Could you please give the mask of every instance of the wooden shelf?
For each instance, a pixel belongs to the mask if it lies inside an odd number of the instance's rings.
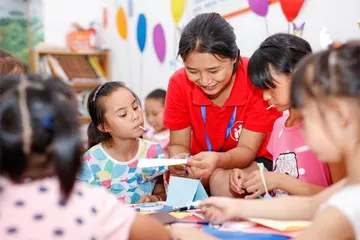
[[[93,89],[99,86],[100,85],[102,84],[100,83],[87,83],[83,82],[85,83],[80,83],[68,84],[71,86],[76,89],[81,90],[86,90]]]
[[[79,122],[82,124],[89,124],[91,122],[91,118],[88,116],[79,116]]]
[[[79,91],[75,92],[86,91],[90,91],[96,88],[104,82],[102,81],[87,81],[82,82],[82,80],[76,81],[75,79],[95,79],[100,76],[104,75],[106,79],[103,80],[107,81],[111,80],[110,67],[111,56],[110,55],[110,51],[106,50],[96,50],[76,51],[72,51],[64,49],[33,49],[30,53],[30,61],[31,71],[34,73],[40,73],[40,60],[44,58],[46,55],[50,55],[54,57],[59,63],[64,72],[66,73],[68,78],[75,80],[73,81],[65,81],[74,89]],[[100,64],[105,74],[98,74],[93,66],[81,66],[85,59],[90,64],[88,57],[91,56],[98,60],[98,64]],[[89,116],[78,116],[79,123],[84,125],[88,124],[92,121]],[[59,72],[54,71],[54,64],[51,65],[51,71],[59,76]],[[79,105],[83,105],[85,103],[81,102],[85,99],[82,99],[79,103]],[[94,74],[87,72],[94,70]],[[85,71],[89,74],[83,74],[82,71]],[[83,92],[81,96],[86,96]],[[78,107],[84,108],[84,106],[80,106]],[[78,66],[74,64],[79,63]],[[61,79],[65,79],[64,77],[60,78]],[[69,59],[67,63],[66,59]]]
[[[39,50],[34,50],[33,53],[41,55],[80,55],[108,55],[109,51],[105,50],[95,50],[79,51],[61,50],[50,50],[43,49]]]

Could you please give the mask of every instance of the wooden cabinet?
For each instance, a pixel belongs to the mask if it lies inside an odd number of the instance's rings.
[[[32,73],[51,74],[55,75],[75,89],[77,93],[79,93],[92,90],[104,82],[111,80],[110,71],[110,51],[79,51],[75,52],[66,50],[57,50],[45,49],[43,50],[32,50],[30,56],[30,68]],[[81,124],[88,124],[90,121],[90,117],[85,113],[78,117]],[[85,103],[83,103],[81,107],[85,108]]]

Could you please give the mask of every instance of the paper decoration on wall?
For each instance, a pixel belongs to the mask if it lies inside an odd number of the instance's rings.
[[[264,17],[266,16],[268,12],[269,0],[248,0],[250,9],[255,13],[260,16]]]
[[[127,22],[124,10],[122,7],[120,7],[117,12],[116,20],[117,24],[117,27],[120,37],[124,39],[127,39]]]
[[[293,23],[293,35],[295,35],[301,37],[302,37],[304,29],[305,23],[304,21],[302,24],[298,25],[294,22]]]
[[[133,16],[133,0],[128,0],[128,14],[131,19]]]
[[[161,24],[157,24],[154,28],[153,33],[153,42],[155,51],[158,58],[161,63],[163,63],[165,59],[166,47],[166,42],[165,37],[164,30]]]
[[[303,6],[304,0],[280,0],[280,4],[283,12],[286,18],[289,23],[293,21],[298,15],[302,6]]]
[[[143,52],[145,47],[146,41],[147,22],[146,18],[144,14],[140,14],[138,19],[137,26],[137,40],[140,51]]]
[[[323,50],[325,50],[334,42],[329,32],[328,31],[327,27],[324,26],[320,31],[320,45]]]
[[[103,13],[102,11],[103,15],[102,24],[103,29],[107,28],[108,24],[108,10],[107,8],[103,8]]]
[[[266,30],[267,35],[269,35],[268,23],[267,22],[266,16],[268,12],[269,2],[269,0],[248,0],[249,6],[250,9],[255,13],[260,16],[264,17],[265,20]]]
[[[171,0],[171,10],[173,19],[176,25],[177,24],[178,24],[182,17],[184,11],[185,5],[185,0]]]

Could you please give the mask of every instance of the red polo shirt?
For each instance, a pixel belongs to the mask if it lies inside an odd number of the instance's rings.
[[[202,90],[202,89],[190,81],[187,76],[184,68],[180,69],[174,73],[169,82],[164,111],[164,126],[171,130],[180,130],[190,126],[192,127],[191,145],[190,153],[194,155],[202,151],[208,151],[205,137],[207,132],[214,152],[215,151],[227,151],[236,147],[242,128],[252,131],[271,133],[274,121],[282,115],[274,109],[266,110],[268,104],[263,100],[261,90],[256,89],[251,83],[247,76],[247,70],[248,58],[242,58],[237,70],[236,77],[231,94],[222,107],[213,103]],[[266,148],[270,134],[268,136],[261,147],[258,153],[257,157],[264,156],[272,160],[272,156],[267,152]],[[237,107],[236,114],[236,118],[230,132],[229,137],[225,139],[227,128],[235,107]],[[206,106],[206,124],[202,121],[201,106]]]

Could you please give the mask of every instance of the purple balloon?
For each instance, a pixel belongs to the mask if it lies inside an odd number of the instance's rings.
[[[153,42],[155,51],[158,58],[161,63],[163,63],[165,59],[166,47],[166,43],[164,31],[162,26],[160,25],[162,24],[158,24],[154,27],[153,34]]]
[[[269,0],[248,0],[250,9],[255,13],[258,15],[265,17],[267,15],[269,3]]]

